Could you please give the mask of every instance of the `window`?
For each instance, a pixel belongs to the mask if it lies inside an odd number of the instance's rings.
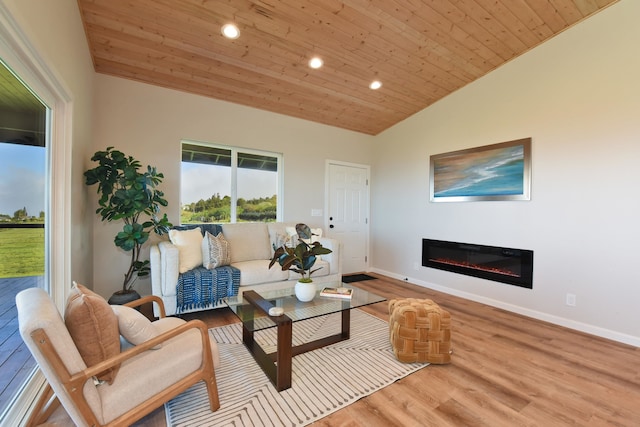
[[[185,224],[190,223],[263,222],[280,220],[282,208],[281,193],[282,154],[217,145],[207,145],[190,142],[183,142],[182,147],[181,178],[181,208],[180,223]]]

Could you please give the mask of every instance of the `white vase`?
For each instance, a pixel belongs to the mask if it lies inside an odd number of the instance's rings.
[[[316,286],[314,282],[307,283],[298,281],[295,286],[295,294],[298,299],[303,302],[307,302],[312,300],[315,296],[316,292]]]

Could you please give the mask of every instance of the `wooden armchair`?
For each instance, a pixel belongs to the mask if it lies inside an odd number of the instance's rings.
[[[20,333],[47,380],[51,389],[46,392],[37,404],[29,424],[36,425],[46,419],[55,408],[52,402],[57,398],[77,426],[120,426],[129,425],[143,417],[199,381],[204,381],[208,391],[210,409],[215,412],[220,406],[214,370],[213,346],[217,357],[217,348],[210,341],[206,325],[198,320],[187,322],[179,318],[162,318],[152,324],[159,335],[121,352],[88,368],[63,319],[47,293],[43,289],[33,288],[20,292],[16,298]],[[114,367],[117,371],[111,383],[95,379],[102,373]],[[163,317],[162,301],[155,297],[146,297],[127,305],[134,306],[153,301],[160,305]]]

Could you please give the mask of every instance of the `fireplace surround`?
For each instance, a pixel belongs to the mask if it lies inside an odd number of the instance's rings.
[[[531,289],[533,284],[532,278],[533,274],[533,251],[529,250],[500,247],[427,239],[423,239],[422,254],[422,266],[429,267],[504,283]]]

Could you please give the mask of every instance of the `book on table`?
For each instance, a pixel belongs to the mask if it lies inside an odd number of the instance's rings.
[[[335,298],[351,299],[353,293],[353,289],[349,288],[339,287],[341,288],[326,287],[320,292],[320,296]]]

